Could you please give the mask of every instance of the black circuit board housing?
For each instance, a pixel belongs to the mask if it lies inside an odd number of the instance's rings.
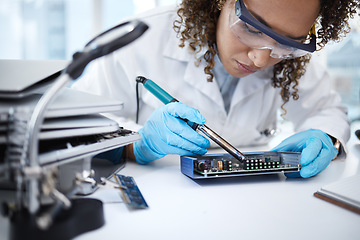
[[[291,172],[299,172],[301,168],[300,159],[302,154],[298,152],[283,152],[269,151],[267,152],[254,152],[244,153],[245,159],[241,161],[228,154],[210,154],[194,157],[181,156],[180,160],[181,162],[181,172],[189,177],[196,179],[239,176],[250,175],[269,174]]]

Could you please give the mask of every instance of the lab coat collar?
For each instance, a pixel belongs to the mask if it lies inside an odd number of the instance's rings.
[[[271,80],[271,75],[270,75],[272,68],[270,68],[265,70],[254,73],[243,78],[239,80],[240,82],[238,83],[234,92],[230,109],[236,105],[238,103],[243,100],[247,97],[262,89],[266,86],[267,87],[271,87],[273,86],[268,86]]]
[[[215,104],[220,106],[225,111],[223,100],[218,86],[216,82],[207,82],[207,76],[204,72],[203,68],[204,69],[206,65],[206,62],[203,57],[208,48],[204,46],[201,51],[198,51],[197,56],[201,60],[199,64],[196,64],[197,60],[195,59],[194,54],[187,44],[183,48],[179,47],[173,47],[179,45],[179,38],[170,37],[166,44],[163,51],[163,56],[171,58],[180,61],[184,62],[186,65],[186,69],[184,75],[184,81],[190,85],[194,87],[212,100]]]
[[[172,36],[172,34],[176,34],[174,31],[173,33],[169,35],[169,38],[165,45],[163,49],[163,55],[166,57],[172,58],[177,60],[179,61],[188,62],[193,55],[189,54],[190,52],[190,50],[187,45],[184,47],[183,48],[179,47],[180,41],[181,40],[177,37]]]
[[[203,57],[208,48],[204,47],[197,55],[201,61],[198,65],[194,64],[196,60],[188,45],[182,48],[173,46],[179,46],[179,38],[170,37],[163,51],[164,56],[180,61],[186,62],[187,65],[184,77],[184,81],[186,81],[212,100],[215,104],[219,106],[225,111],[224,103],[218,85],[215,81],[211,82],[207,82],[207,76],[203,70],[207,64]],[[270,72],[272,68],[257,72],[239,80],[240,81],[235,90],[231,104],[230,111],[231,113],[231,108],[244,99],[269,83],[270,79]],[[201,68],[200,72],[197,68]]]

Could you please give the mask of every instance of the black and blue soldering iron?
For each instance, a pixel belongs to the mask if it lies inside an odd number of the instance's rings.
[[[245,160],[245,156],[238,150],[230,144],[215,132],[205,125],[206,124],[201,125],[184,119],[190,127],[192,127],[195,131],[199,131],[201,132],[211,139],[221,147],[237,159],[241,160]],[[142,83],[147,90],[148,90],[156,97],[165,104],[167,104],[171,102],[179,102],[178,100],[173,97],[165,91],[154,82],[153,81],[142,76],[138,76],[136,79],[137,82]]]

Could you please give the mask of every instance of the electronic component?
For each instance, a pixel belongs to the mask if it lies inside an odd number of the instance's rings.
[[[148,206],[137,185],[133,177],[121,175],[119,174],[113,174],[114,177],[117,183],[120,187],[119,189],[121,190],[123,201],[129,206],[133,208],[144,209],[144,208],[148,208]]]
[[[300,171],[301,167],[300,161],[301,153],[295,152],[281,152],[270,151],[266,152],[254,152],[244,153],[245,159],[241,161],[228,154],[211,154],[195,157],[181,156],[181,172],[186,175],[194,179],[225,177],[249,175],[254,175],[275,173],[288,172],[296,172]]]

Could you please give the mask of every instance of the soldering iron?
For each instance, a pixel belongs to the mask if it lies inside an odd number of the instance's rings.
[[[245,156],[238,150],[225,140],[219,135],[204,124],[200,125],[190,121],[186,119],[182,119],[192,128],[197,132],[201,132],[211,139],[221,147],[237,159],[244,160]],[[173,97],[154,82],[153,81],[142,76],[137,76],[136,81],[143,84],[145,88],[149,91],[156,97],[165,104],[173,102],[180,102],[175,98]]]

